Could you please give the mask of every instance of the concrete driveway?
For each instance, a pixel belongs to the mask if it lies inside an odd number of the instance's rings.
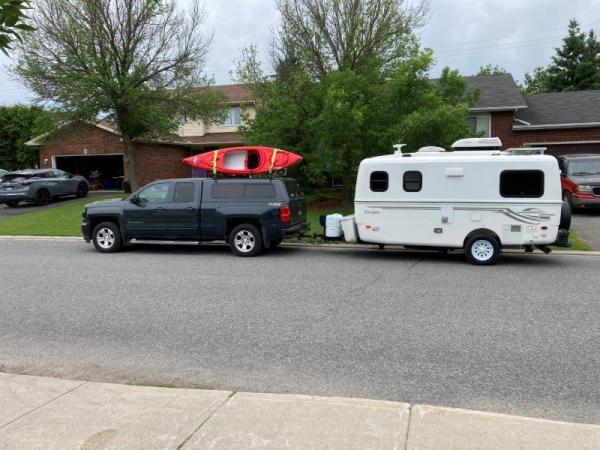
[[[15,208],[8,207],[6,204],[0,204],[0,219],[17,215],[19,215],[31,212],[54,208],[59,206],[63,206],[74,201],[79,200],[76,196],[67,196],[54,201],[44,206],[39,206],[32,203],[21,203]],[[105,195],[111,191],[93,191],[89,193],[90,201],[94,201],[94,197],[100,195]],[[119,196],[122,192],[115,191],[115,197]]]
[[[141,246],[113,255],[101,254],[81,241],[0,239],[0,267],[5,295],[0,296],[0,371],[80,379],[282,393],[370,398],[464,408],[579,422],[600,423],[600,351],[599,256],[585,256],[508,254],[495,267],[475,267],[465,262],[463,255],[331,248],[282,248],[257,258],[237,258],[224,246],[173,245]]]
[[[600,208],[595,208],[593,209],[581,209],[574,212],[572,222],[572,227],[579,235],[596,249],[600,249]]]

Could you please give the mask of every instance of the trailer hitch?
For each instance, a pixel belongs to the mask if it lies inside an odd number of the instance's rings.
[[[545,245],[536,246],[536,248],[537,248],[546,254],[548,254],[552,252],[552,249],[549,247]]]

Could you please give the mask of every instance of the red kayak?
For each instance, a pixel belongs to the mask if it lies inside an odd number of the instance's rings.
[[[190,166],[206,170],[215,174],[230,174],[247,175],[268,173],[288,168],[302,161],[302,157],[289,151],[269,147],[253,146],[240,147],[224,148],[200,154],[186,158],[183,161]]]

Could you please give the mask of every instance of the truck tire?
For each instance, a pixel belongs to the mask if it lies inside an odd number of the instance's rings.
[[[475,234],[467,239],[464,249],[465,254],[468,261],[475,265],[494,265],[498,260],[501,253],[501,246],[497,239],[490,234]]]
[[[242,224],[235,227],[230,233],[229,240],[230,248],[235,255],[243,257],[249,257],[256,256],[261,253],[263,247],[262,242],[261,234],[259,230],[256,226],[249,224]]]
[[[104,253],[113,253],[119,251],[123,245],[119,226],[113,222],[102,222],[95,227],[92,233],[93,244],[98,251]]]
[[[35,203],[40,206],[42,206],[46,205],[50,202],[51,198],[50,192],[48,190],[44,189],[40,189],[37,193],[35,199]]]

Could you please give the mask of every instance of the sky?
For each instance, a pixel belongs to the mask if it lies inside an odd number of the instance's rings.
[[[555,48],[561,44],[561,39],[565,36],[569,20],[576,17],[585,31],[594,28],[600,35],[600,0],[430,0],[431,12],[427,25],[416,31],[423,47],[433,48],[437,62],[430,75],[437,76],[445,65],[459,70],[464,75],[474,75],[482,64],[498,64],[514,75],[515,80],[522,80],[525,72],[532,72],[535,67],[549,64]],[[242,48],[251,44],[256,45],[262,60],[268,64],[268,44],[272,29],[277,26],[278,16],[271,0],[204,0],[207,12],[206,30],[213,33],[212,47],[206,63],[206,72],[214,78],[215,83],[224,84],[232,82],[231,72]],[[2,55],[0,59],[0,104],[27,103],[34,97],[7,73],[6,66],[11,63],[10,58]],[[183,8],[191,0],[178,0]]]

